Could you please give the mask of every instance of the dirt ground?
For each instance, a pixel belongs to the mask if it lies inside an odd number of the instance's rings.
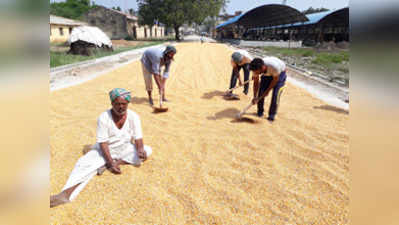
[[[112,43],[114,47],[122,47],[137,46],[135,45],[150,43],[146,41],[135,41],[119,40],[112,40]]]
[[[252,107],[242,121],[234,120],[235,115],[249,103],[250,97],[242,94],[242,90],[235,91],[242,99],[238,101],[226,101],[220,95],[227,89],[231,74],[230,57],[232,52],[226,45],[210,43],[182,43],[177,46],[177,53],[171,67],[171,74],[166,86],[169,111],[161,114],[155,114],[147,102],[140,62],[135,62],[83,84],[50,93],[50,146],[51,160],[50,164],[51,194],[56,194],[61,190],[76,162],[95,142],[97,117],[110,107],[108,92],[116,86],[132,90],[133,98],[129,108],[141,116],[145,144],[152,147],[153,155],[140,167],[122,166],[122,175],[114,175],[107,171],[101,176],[95,176],[72,203],[50,209],[51,224],[329,224],[349,224],[349,133],[347,128],[349,116],[347,112],[326,104],[303,90],[288,83],[282,98],[279,112],[273,125],[264,119],[255,117],[256,107]],[[267,112],[270,95],[265,104]],[[158,97],[155,89],[154,100]]]

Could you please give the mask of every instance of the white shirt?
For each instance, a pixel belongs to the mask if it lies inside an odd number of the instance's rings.
[[[108,142],[110,153],[112,155],[117,154],[122,151],[126,149],[131,142],[132,138],[136,140],[138,139],[142,139],[142,133],[141,122],[138,114],[128,109],[126,113],[127,113],[127,118],[121,129],[118,128],[112,118],[111,112],[111,108],[100,115],[97,121],[97,142],[95,146],[96,149],[100,150],[100,146],[99,143]]]
[[[241,50],[237,50],[234,52],[238,52],[242,55],[248,58],[249,58],[252,62],[253,58],[246,50],[239,49]]]
[[[272,67],[276,70],[278,74],[286,70],[286,66],[284,62],[276,57],[267,57],[263,58],[265,65]]]

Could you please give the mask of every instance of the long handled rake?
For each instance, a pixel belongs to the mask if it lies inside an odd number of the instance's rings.
[[[226,91],[226,95],[227,94],[231,91],[238,88],[243,86],[251,81],[251,79],[250,79],[246,81],[241,85],[238,85],[238,86],[231,88]]]
[[[242,111],[238,113],[236,117],[237,119],[241,119],[241,118],[246,112],[246,111],[250,110],[248,109],[251,108],[252,104],[253,106],[254,104],[253,105],[252,102],[246,106]]]
[[[163,101],[163,93],[161,89],[160,94],[160,101],[159,99],[160,103],[160,106],[159,107],[155,107],[154,105],[154,112],[158,113],[162,112],[166,112],[168,111],[168,107],[162,107]]]

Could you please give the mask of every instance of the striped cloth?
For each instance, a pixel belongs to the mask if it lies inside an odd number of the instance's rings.
[[[126,90],[127,89],[119,88],[114,88],[113,90],[109,92],[109,94],[111,102],[113,102],[117,97],[121,97],[128,101],[129,103],[131,99],[131,92]]]

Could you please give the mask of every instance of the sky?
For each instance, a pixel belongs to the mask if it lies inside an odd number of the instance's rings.
[[[318,8],[322,7],[333,10],[338,9],[345,7],[349,5],[349,0],[286,0],[286,4],[301,11],[310,8],[308,7]],[[281,4],[284,0],[229,0],[231,1],[227,4],[226,11],[229,14],[234,14],[235,11],[241,11],[245,12],[256,7],[267,4]],[[94,1],[96,4],[105,6],[110,8],[114,6],[120,6],[124,12],[127,9],[133,8],[135,11],[138,8],[136,0],[90,0],[93,2]],[[51,0],[52,3],[54,1],[59,2],[64,0]]]

